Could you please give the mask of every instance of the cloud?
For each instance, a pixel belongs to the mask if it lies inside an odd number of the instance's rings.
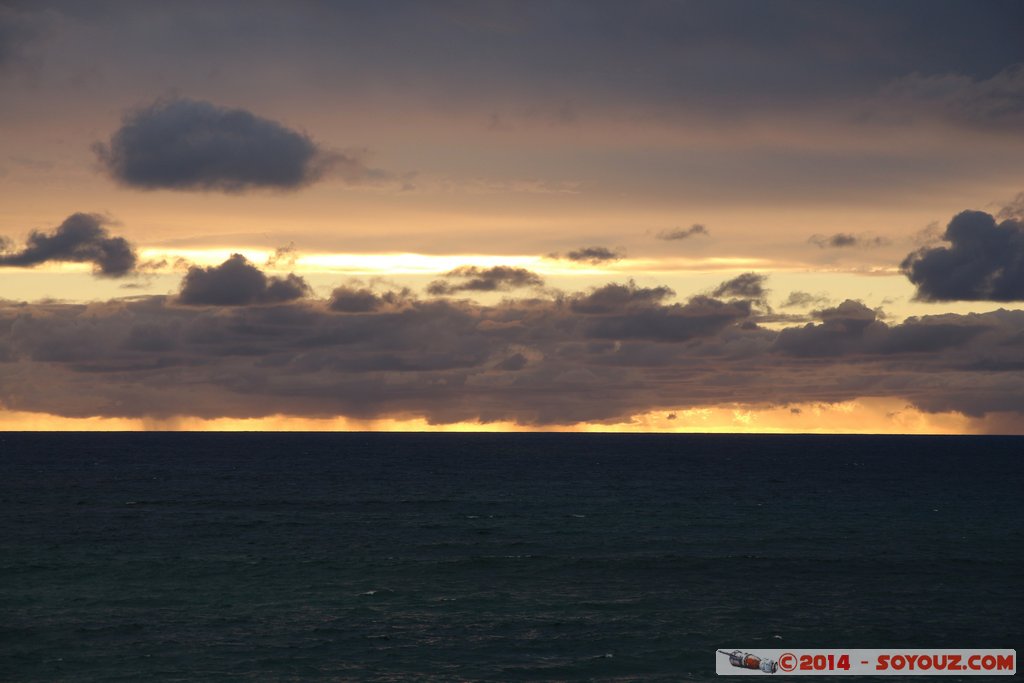
[[[813,312],[815,322],[774,331],[749,324],[750,302],[697,296],[673,303],[660,290],[613,283],[595,290],[485,305],[463,300],[409,298],[396,307],[377,305],[387,294],[370,292],[361,311],[351,310],[360,286],[343,287],[330,301],[302,299],[275,306],[183,306],[170,297],[150,296],[88,305],[0,302],[0,392],[5,408],[73,416],[144,417],[256,417],[279,414],[313,417],[422,417],[433,423],[506,420],[532,425],[628,420],[631,415],[654,410],[672,411],[724,404],[791,405],[808,402],[839,402],[864,397],[897,397],[925,411],[957,410],[971,416],[1003,411],[1024,415],[1024,311],[998,311],[982,314],[925,316],[890,325],[862,303],[849,301]],[[617,303],[596,310],[578,303],[612,294]],[[343,300],[350,310],[331,310]]]
[[[315,87],[331,80],[321,99],[336,96],[356,107],[381,84],[402,82],[414,102],[429,92],[452,103],[475,102],[482,117],[518,126],[522,117],[506,111],[511,100],[535,119],[550,119],[554,124],[627,102],[648,112],[655,106],[694,109],[735,116],[777,111],[780,106],[806,112],[807,105],[870,91],[907,74],[959,73],[977,82],[1022,59],[1016,33],[1024,14],[1014,2],[936,4],[910,0],[896,6],[853,3],[814,5],[771,3],[751,8],[742,2],[700,3],[652,3],[641,13],[613,2],[571,2],[541,7],[503,2],[486,3],[467,11],[471,3],[391,3],[378,7],[342,3],[295,8],[282,4],[263,4],[239,25],[236,4],[226,3],[206,8],[201,28],[188,21],[189,7],[159,5],[160,12],[130,13],[75,7],[74,15],[88,18],[68,42],[81,48],[64,59],[83,59],[84,49],[134,60],[143,78],[176,67],[175,80],[184,86],[250,85],[236,71],[244,66],[252,70],[251,88],[267,90],[267,83],[284,74],[303,74],[287,89],[290,98],[304,82]],[[488,17],[483,21],[455,19],[470,12]],[[919,17],[927,10],[930,30],[922,30]],[[566,23],[566,16],[584,16],[586,22]],[[748,21],[736,22],[736,11],[743,11]],[[132,36],[133,41],[115,40],[119,33]]]
[[[489,268],[481,268],[474,266],[461,266],[445,274],[443,280],[436,280],[430,283],[427,288],[428,293],[435,295],[443,295],[469,291],[485,292],[509,290],[528,287],[540,287],[544,285],[543,279],[535,273],[524,268],[505,266],[496,266]]]
[[[589,263],[593,265],[621,260],[625,255],[623,251],[618,249],[614,250],[601,246],[589,246],[570,251],[563,255],[556,253],[549,255],[549,258],[564,259],[576,262],[582,262]]]
[[[716,297],[727,296],[748,299],[764,300],[768,290],[763,286],[768,277],[758,273],[748,272],[721,283],[718,287],[713,290],[712,295]]]
[[[813,311],[812,316],[822,321],[820,324],[809,323],[803,327],[788,328],[781,331],[775,343],[775,349],[790,355],[811,357],[841,355],[851,353],[861,342],[866,329],[876,321],[876,313],[858,301],[846,300],[835,307]]]
[[[890,239],[880,236],[856,235],[849,233],[834,233],[836,234],[825,236],[827,235],[815,234],[809,238],[808,242],[814,244],[820,248],[846,248],[851,247],[868,248],[884,246],[891,243]]]
[[[1000,220],[1011,219],[1024,220],[1024,192],[1020,192],[1000,210],[997,216]]]
[[[660,305],[647,302],[639,306],[628,306],[618,314],[596,317],[588,321],[584,328],[586,337],[619,340],[641,339],[660,342],[678,342],[715,334],[729,325],[749,317],[751,312],[750,302],[744,301],[725,302],[705,296],[695,296],[684,304]]]
[[[799,307],[806,307],[814,305],[828,304],[829,300],[827,296],[819,294],[813,294],[801,291],[793,291],[788,296],[786,300],[780,305],[782,308]]]
[[[51,262],[93,263],[95,275],[111,277],[121,277],[132,273],[137,264],[137,256],[131,244],[122,237],[112,237],[104,226],[109,220],[99,214],[75,213],[67,218],[49,234],[34,230],[30,233],[22,250],[8,252],[10,241],[0,237],[0,267],[7,266],[29,267]]]
[[[663,230],[656,234],[656,238],[660,240],[672,241],[687,239],[694,236],[709,236],[710,234],[704,225],[700,224],[694,224],[688,228],[677,228],[670,230]]]
[[[965,211],[956,215],[949,223],[943,236],[950,246],[924,247],[908,255],[901,264],[902,271],[917,288],[916,299],[928,301],[976,300],[995,301],[1024,301],[1024,221],[1012,217],[999,222],[990,214],[979,211]]]
[[[592,289],[587,293],[579,293],[569,298],[571,308],[574,312],[589,315],[597,315],[621,312],[632,309],[654,306],[675,295],[673,290],[664,286],[646,288],[637,286],[633,280],[629,280],[626,284],[612,283]]]
[[[329,309],[337,312],[350,313],[369,313],[400,310],[413,304],[415,300],[410,290],[405,288],[395,291],[376,292],[371,288],[354,285],[343,285],[334,289],[328,303]]]
[[[254,189],[294,190],[313,183],[330,171],[353,183],[378,173],[364,166],[360,153],[342,154],[323,150],[308,136],[245,110],[220,107],[209,102],[187,99],[160,100],[125,115],[122,125],[111,137],[108,143],[96,143],[93,148],[103,167],[118,182],[134,188],[229,192],[236,193]]]
[[[914,73],[895,80],[883,89],[881,98],[887,107],[902,111],[909,111],[929,116],[937,116],[954,123],[987,130],[998,129],[1019,130],[1024,121],[1024,64],[1019,63],[1008,66],[988,78],[981,78],[961,73],[924,74]]]
[[[294,266],[298,257],[298,251],[293,241],[288,244],[288,245],[277,247],[271,255],[267,259],[265,265],[268,267],[274,267],[281,265]]]
[[[899,325],[890,326],[880,320],[880,312],[869,308],[859,301],[846,300],[837,306],[811,312],[822,323],[790,328],[780,331],[774,349],[791,356],[810,357],[936,353],[951,348],[960,347],[979,335],[992,329],[991,323],[981,321],[978,317],[960,316],[932,316],[925,320],[912,318]]]
[[[178,302],[185,305],[220,306],[243,306],[261,304],[277,304],[296,300],[306,296],[311,289],[302,277],[292,274],[284,278],[267,276],[240,254],[234,254],[220,265],[208,267],[191,266],[181,282]]]

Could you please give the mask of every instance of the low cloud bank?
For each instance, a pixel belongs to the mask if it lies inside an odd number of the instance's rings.
[[[6,409],[74,416],[147,417],[255,417],[278,414],[312,417],[422,417],[434,423],[508,420],[528,425],[620,421],[646,411],[742,403],[765,405],[843,401],[866,397],[897,397],[925,411],[957,411],[973,416],[1002,411],[1021,413],[1024,405],[1024,311],[928,316],[892,325],[857,300],[811,311],[808,322],[774,330],[763,327],[756,299],[764,282],[751,277],[720,287],[728,298],[704,295],[677,298],[669,288],[614,283],[575,293],[545,293],[489,305],[354,283],[337,287],[327,301],[308,297],[301,281],[268,278],[238,255],[217,267],[190,270],[179,297],[147,297],[86,305],[0,302],[0,396]]]

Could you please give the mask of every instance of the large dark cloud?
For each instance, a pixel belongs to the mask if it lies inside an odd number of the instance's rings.
[[[269,277],[240,254],[234,254],[220,265],[208,267],[194,266],[190,267],[181,283],[178,301],[184,305],[239,306],[265,304],[275,304],[297,300],[310,293],[310,288],[302,277],[292,274],[283,278],[274,276]]]
[[[94,148],[100,161],[113,178],[128,186],[144,189],[159,189],[237,192],[261,188],[292,190],[313,183],[333,168],[352,180],[372,173],[354,156],[325,152],[308,136],[245,110],[220,107],[208,102],[185,99],[162,100],[129,113],[108,143],[97,143]]]
[[[901,265],[902,270],[917,288],[917,299],[930,301],[975,300],[1000,301],[1024,301],[1024,220],[1008,218],[999,222],[990,214],[979,211],[965,211],[956,215],[949,223],[943,236],[950,246],[925,247],[908,255]]]
[[[9,251],[10,241],[0,237],[0,267],[7,266],[29,267],[51,262],[93,263],[95,274],[110,277],[126,276],[136,268],[137,256],[131,244],[123,238],[111,236],[104,226],[109,220],[98,214],[76,213],[71,215],[49,233],[34,230],[29,235],[22,250]]]
[[[432,281],[427,288],[428,293],[435,295],[443,295],[471,291],[481,292],[504,291],[528,287],[540,287],[544,285],[543,279],[535,273],[523,268],[507,266],[496,266],[488,268],[481,268],[474,266],[461,266],[445,274],[444,279]]]
[[[389,295],[352,284],[338,289],[330,301],[302,300],[275,306],[185,307],[164,296],[86,305],[0,303],[0,395],[6,408],[77,416],[174,417],[252,417],[279,414],[316,417],[421,416],[432,422],[512,420],[526,424],[553,424],[624,419],[644,411],[741,403],[761,405],[887,397],[898,398],[927,411],[955,410],[971,415],[1024,409],[1024,311],[928,316],[890,325],[855,300],[813,312],[816,322],[775,331],[751,325],[750,302],[697,296],[674,302],[658,288],[612,285],[581,293],[504,301],[496,305],[402,296],[400,305],[380,305]]]

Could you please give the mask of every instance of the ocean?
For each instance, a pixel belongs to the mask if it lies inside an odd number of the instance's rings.
[[[1024,438],[966,437],[508,434],[52,434],[0,433],[0,681],[644,681],[715,680],[715,648],[1013,648],[1024,642]]]

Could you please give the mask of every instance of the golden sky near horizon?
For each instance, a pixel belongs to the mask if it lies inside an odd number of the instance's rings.
[[[84,5],[58,1],[0,6],[0,429],[69,429],[527,429],[697,431],[1018,432],[1024,407],[1024,226],[1024,50],[1011,28],[1021,11],[1010,3],[953,3],[934,12],[934,30],[924,31],[912,6],[881,8],[835,2],[802,9],[782,4],[569,3],[561,8],[513,3],[289,4]]]

